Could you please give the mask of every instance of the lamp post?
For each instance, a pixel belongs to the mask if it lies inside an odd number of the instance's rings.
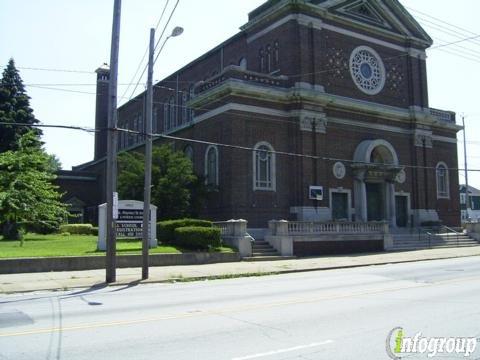
[[[178,36],[183,33],[183,28],[179,27],[175,27],[170,35],[165,40],[154,61],[154,57],[155,29],[150,29],[149,60],[148,66],[147,85],[146,112],[146,126],[145,130],[146,134],[145,155],[145,169],[144,192],[143,224],[142,231],[142,280],[148,279],[149,275],[149,241],[151,230],[149,226],[150,222],[151,185],[152,148],[152,129],[153,95],[153,66],[164,46],[169,38]],[[151,224],[151,226],[155,226],[155,224]]]

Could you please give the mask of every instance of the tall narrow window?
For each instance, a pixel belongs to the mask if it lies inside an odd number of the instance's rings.
[[[169,129],[169,106],[168,99],[165,99],[164,104],[164,114],[163,118],[164,122],[164,132],[168,131]]]
[[[216,146],[210,145],[207,149],[205,155],[205,174],[206,184],[216,186],[218,185],[218,150]]]
[[[278,70],[279,68],[279,42],[277,41],[275,41],[274,46],[274,70]]]
[[[263,47],[259,49],[260,67],[260,72],[265,72],[265,53]]]
[[[275,160],[275,156],[274,151],[271,145],[265,142],[260,142],[254,147],[253,158],[253,178],[254,190],[263,190],[276,191],[276,179]]]
[[[272,71],[272,55],[271,46],[269,45],[267,45],[266,52],[266,71],[267,73],[271,73]]]
[[[189,100],[191,100],[193,99],[195,94],[194,93],[194,85],[191,85],[189,89]],[[194,116],[194,110],[191,108],[190,107],[189,114],[189,121],[192,122],[193,122]]]
[[[239,62],[239,65],[242,70],[246,70],[247,68],[247,62],[246,58],[242,57]]]
[[[169,117],[170,128],[174,128],[176,125],[175,116],[176,112],[175,105],[175,100],[174,96],[172,96],[170,97],[169,108],[170,112]]]
[[[194,155],[193,157],[193,149],[191,145],[187,145],[184,149],[184,154],[191,162],[193,166]]]
[[[182,122],[184,123],[188,122],[188,113],[187,108],[188,94],[186,90],[184,88],[182,91]]]
[[[449,198],[450,196],[449,192],[449,188],[448,169],[445,163],[441,162],[437,165],[436,169],[437,191],[437,198]]]

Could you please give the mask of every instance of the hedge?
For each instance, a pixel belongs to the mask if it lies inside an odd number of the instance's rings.
[[[191,226],[186,227],[180,227],[175,230],[174,244],[186,248],[196,250],[201,250],[205,249],[218,247],[222,245],[221,237],[221,233],[219,228],[210,227],[210,228],[205,227]]]
[[[66,225],[61,225],[59,230],[61,234],[62,233],[69,232],[67,233],[78,235],[91,235],[94,230],[93,226],[90,224],[64,224]]]
[[[193,226],[209,228],[213,226],[211,221],[195,219],[187,219],[170,220],[162,221],[157,223],[157,237],[159,241],[165,244],[168,243],[172,243],[175,239],[175,230],[176,228]]]

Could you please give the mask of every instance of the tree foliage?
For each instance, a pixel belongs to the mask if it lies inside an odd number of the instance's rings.
[[[29,225],[41,225],[52,228],[57,228],[68,215],[65,205],[60,202],[61,194],[57,191],[57,187],[52,182],[55,177],[53,170],[51,156],[45,153],[36,133],[30,132],[19,138],[16,152],[11,150],[0,153],[0,223],[4,223],[4,237],[12,239],[21,239],[21,229]]]
[[[152,153],[152,203],[158,207],[158,219],[174,219],[181,218],[185,216],[196,215],[196,206],[201,202],[195,194],[204,194],[200,189],[199,180],[194,174],[191,162],[182,152],[175,152],[168,145],[154,146]],[[118,190],[120,198],[143,201],[144,191],[144,165],[145,159],[144,154],[133,152],[126,152],[119,155],[118,161]]]
[[[18,149],[19,139],[29,131],[33,131],[36,136],[40,137],[42,133],[41,130],[27,126],[15,126],[14,123],[21,123],[33,125],[40,123],[35,117],[29,103],[30,98],[26,93],[22,80],[18,71],[15,66],[14,60],[10,59],[3,73],[0,83],[0,123],[8,123],[6,124],[0,124],[0,152]]]

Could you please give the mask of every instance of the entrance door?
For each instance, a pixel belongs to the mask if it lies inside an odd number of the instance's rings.
[[[366,183],[367,199],[367,215],[368,221],[380,221],[385,219],[384,212],[384,199],[382,188],[383,184],[379,183]]]
[[[348,209],[348,194],[346,193],[333,192],[332,195],[332,219],[335,220],[349,220]]]
[[[408,223],[408,201],[407,196],[397,196],[395,197],[396,209],[396,223],[398,227],[407,227]]]

